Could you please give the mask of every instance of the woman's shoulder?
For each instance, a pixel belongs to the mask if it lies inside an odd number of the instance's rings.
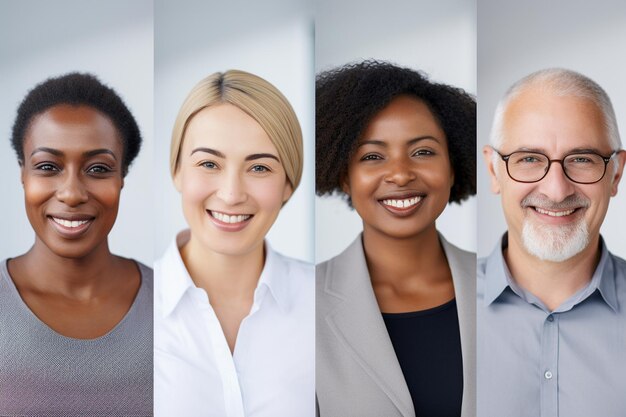
[[[315,266],[311,263],[285,255],[276,251],[272,249],[273,256],[275,256],[276,260],[286,268],[289,270],[290,275],[297,275],[307,279],[313,279],[315,272]]]
[[[450,242],[439,232],[439,237],[448,261],[455,261],[462,264],[472,264],[475,268],[476,260],[476,253],[461,248]]]

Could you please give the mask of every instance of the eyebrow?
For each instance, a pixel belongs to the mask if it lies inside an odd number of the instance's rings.
[[[224,154],[216,150],[209,148],[203,147],[199,147],[194,149],[191,151],[190,156],[197,152],[203,152],[215,155],[216,156],[221,158],[225,158]]]
[[[373,145],[385,147],[388,146],[387,142],[380,140],[374,139],[367,140],[361,141],[358,145],[358,147],[365,145]],[[422,136],[411,139],[407,141],[407,145],[410,146],[420,141],[425,140],[429,140],[427,139],[433,140],[439,144],[440,140],[432,136],[428,135],[426,136]]]
[[[245,161],[250,161],[258,159],[267,158],[275,159],[278,162],[280,162],[279,158],[276,156],[272,154],[268,153],[257,153],[259,154],[254,154],[248,155],[245,159]]]
[[[270,158],[280,162],[279,158],[275,155],[270,153],[255,153],[257,154],[252,154],[245,157],[245,161],[250,161],[258,159],[266,158]],[[227,157],[221,152],[211,148],[200,147],[194,149],[190,154],[190,156],[197,152],[203,152],[211,154],[224,159]]]
[[[565,155],[577,153],[595,153],[603,155],[602,151],[596,148],[573,148],[564,153]],[[513,152],[529,152],[546,154],[546,151],[544,149],[536,148],[532,148],[522,147]]]
[[[58,157],[64,156],[64,152],[57,149],[46,147],[41,147],[34,149],[30,156],[31,157],[37,153],[42,152],[49,153]],[[87,151],[82,154],[85,157],[91,157],[96,155],[105,154],[111,155],[117,162],[117,158],[114,153],[114,152],[108,149],[98,149]]]

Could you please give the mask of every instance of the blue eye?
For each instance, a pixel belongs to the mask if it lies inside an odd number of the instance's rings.
[[[217,168],[217,164],[211,161],[206,161],[199,164],[205,168],[210,169],[215,169]]]
[[[268,167],[261,165],[254,165],[251,169],[252,172],[261,173],[266,172],[270,172],[270,170]]]

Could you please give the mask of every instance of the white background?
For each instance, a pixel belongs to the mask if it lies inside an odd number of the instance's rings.
[[[551,67],[562,67],[578,71],[594,80],[603,87],[612,100],[623,141],[626,122],[626,82],[624,76],[626,65],[626,3],[619,0],[606,0],[595,3],[591,8],[589,2],[582,0],[555,0],[545,1],[533,0],[520,2],[493,0],[480,0],[479,4],[478,61],[478,144],[479,163],[478,168],[478,235],[479,239],[478,256],[485,256],[490,253],[506,228],[499,197],[490,193],[488,176],[481,152],[482,146],[488,143],[491,124],[497,102],[509,86],[522,77],[540,69]],[[601,232],[610,251],[622,257],[626,257],[626,245],[623,238],[626,224],[624,220],[626,204],[626,182],[622,181],[619,194],[611,201]]]
[[[316,0],[316,73],[352,62],[371,58],[388,61],[426,72],[432,80],[460,87],[472,94],[476,94],[476,5],[474,1],[460,0],[438,1],[406,0],[367,2],[356,0]],[[362,223],[356,212],[349,209],[346,203],[337,197],[316,198],[316,261],[320,262],[342,252],[362,229]],[[453,243],[467,250],[476,251],[476,198],[472,197],[461,205],[455,204],[449,205],[437,221],[437,228]]]
[[[91,72],[120,95],[135,117],[144,139],[141,151],[126,177],[117,221],[109,237],[111,250],[119,255],[135,258],[151,266],[153,258],[153,233],[155,225],[152,202],[154,167],[152,163],[153,106],[153,39],[152,1],[147,0],[109,0],[105,1],[57,0],[0,1],[0,158],[2,202],[0,206],[0,259],[17,256],[27,251],[34,242],[34,233],[26,216],[17,158],[10,144],[11,131],[18,105],[30,89],[47,78],[73,71]]]
[[[180,106],[193,86],[209,74],[230,69],[239,69],[259,75],[277,87],[288,99],[296,112],[303,131],[305,160],[303,178],[299,187],[282,211],[268,235],[268,239],[273,248],[286,255],[313,262],[314,214],[314,124],[313,18],[305,1],[269,0],[256,2],[240,0],[217,2],[200,0],[180,2],[165,0],[155,0],[155,150],[154,181],[156,189],[155,211],[157,220],[155,249],[158,257],[163,253],[177,232],[187,227],[183,216],[180,197],[172,183],[169,171],[169,150],[172,128]]]

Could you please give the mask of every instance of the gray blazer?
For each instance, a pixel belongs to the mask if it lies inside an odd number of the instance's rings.
[[[318,405],[318,412],[321,417],[415,417],[412,400],[372,289],[360,235],[345,251],[332,259],[316,266],[316,386]],[[458,312],[463,362],[463,384],[462,417],[474,417],[476,412],[476,366],[476,255],[462,250],[447,242],[440,234],[440,240],[448,261],[453,279]]]

